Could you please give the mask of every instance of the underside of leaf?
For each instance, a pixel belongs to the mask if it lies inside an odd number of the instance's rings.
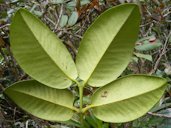
[[[73,80],[77,78],[77,72],[76,67],[73,60],[71,56],[62,42],[58,39],[54,33],[37,18],[27,11],[23,9],[20,9],[15,15],[12,21],[12,23],[10,29],[10,39],[12,51],[14,55],[15,58],[24,71],[33,78],[42,83],[48,86],[61,89],[69,87],[72,83],[72,79]]]
[[[73,115],[73,109],[74,111],[73,105],[73,101],[74,99],[72,93],[67,90],[59,90],[43,85],[42,84],[38,82],[33,80],[31,80],[27,81],[19,82],[9,87],[5,90],[5,94],[11,99],[20,107],[33,115],[46,120],[57,121],[65,121],[70,119]]]
[[[110,9],[105,12],[99,16],[86,32],[83,37],[76,59],[76,64],[78,71],[80,79],[84,80],[85,82],[94,87],[104,86],[105,84],[109,83],[117,78],[124,70],[128,64],[131,58],[133,49],[138,35],[140,19],[140,14],[138,6],[134,4],[124,4]]]
[[[165,86],[167,82],[166,80],[158,77],[141,75],[131,75],[119,79],[101,88],[96,91],[92,98],[92,102],[93,112],[96,117],[104,121],[109,122],[119,123],[120,122],[126,122],[131,121],[142,116],[152,108],[157,102],[163,94],[164,90],[165,90]]]

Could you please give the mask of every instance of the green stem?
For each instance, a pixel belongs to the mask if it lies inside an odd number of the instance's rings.
[[[78,113],[79,113],[80,110],[78,108],[74,107],[71,109],[73,110]]]
[[[82,113],[84,113],[91,108],[95,106],[92,105],[90,105],[82,109]]]
[[[83,111],[82,113],[83,105],[83,89],[84,87],[83,86],[79,86],[79,91],[80,105],[80,122],[82,127],[83,123]]]

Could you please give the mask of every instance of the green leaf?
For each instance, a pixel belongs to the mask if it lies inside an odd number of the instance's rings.
[[[66,125],[69,126],[67,125],[73,126],[79,128],[81,127],[79,122],[78,122],[74,120],[68,120],[70,121],[61,122],[61,123]]]
[[[75,7],[76,5],[76,1],[70,1],[72,2],[68,2],[67,5],[67,6],[71,7]],[[81,1],[81,6],[85,5],[90,3],[90,0],[81,0],[80,3]]]
[[[93,107],[93,112],[94,114],[97,118],[106,122],[112,122],[116,123],[125,122],[131,121],[142,116],[152,108],[157,102],[163,94],[164,90],[165,90],[165,86],[167,82],[166,80],[158,77],[141,75],[131,75],[129,76],[123,77],[101,88],[96,91],[92,97],[92,103],[91,107]]]
[[[157,128],[170,128],[171,126],[171,122],[170,118],[161,118],[157,117],[160,118],[158,120],[160,119],[161,120],[160,123],[158,123]],[[159,121],[155,121],[158,122],[159,122]]]
[[[77,22],[78,18],[78,12],[74,11],[74,13],[73,11],[68,21],[68,25],[71,26],[72,26]]]
[[[97,124],[96,123],[91,116],[86,116],[85,121],[89,122],[87,123],[90,124],[93,128],[97,128]]]
[[[55,4],[62,4],[66,2],[63,0],[51,0],[50,3]]]
[[[137,53],[135,53],[133,54],[140,58],[146,59],[147,60],[152,61],[152,56],[147,54]]]
[[[0,3],[4,3],[4,0],[0,0]]]
[[[145,37],[139,40],[135,48],[136,50],[141,51],[148,51],[153,50],[157,48],[161,47],[162,44],[160,40],[156,39],[157,38],[153,35],[151,36]]]
[[[108,123],[104,123],[102,127],[103,128],[109,128],[110,124]]]
[[[43,13],[44,12],[34,10],[33,12],[36,16],[41,17],[42,17]]]
[[[71,118],[73,115],[73,101],[74,99],[72,93],[67,90],[59,90],[43,85],[42,84],[38,82],[33,80],[28,80],[30,81],[25,81],[16,83],[5,90],[5,94],[11,99],[20,107],[33,115],[46,120],[57,121],[65,121],[71,119]]]
[[[81,0],[81,6],[85,5],[90,3],[90,0]]]
[[[95,87],[102,86],[114,80],[121,74],[128,64],[131,59],[132,53],[137,37],[139,28],[140,18],[140,14],[138,6],[134,4],[124,4],[110,9],[105,12],[95,20],[95,21],[86,32],[83,37],[76,59],[76,64],[79,74],[79,78],[83,80],[90,85]]]
[[[58,39],[54,33],[49,30],[47,26],[45,26],[42,22],[27,11],[23,9],[20,9],[15,15],[13,19],[12,24],[10,28],[10,36],[11,46],[14,56],[19,64],[27,74],[29,74],[31,77],[44,84],[51,87],[60,89],[69,87],[72,83],[71,79],[72,80],[77,78],[77,74],[76,67],[73,60],[71,56],[62,42]]]
[[[150,44],[150,43],[136,46],[135,49],[139,51],[148,51],[153,50],[162,46],[161,42],[157,41],[159,42],[153,43]]]
[[[59,26],[60,24],[60,28],[61,27],[67,26],[66,25],[68,21],[68,16],[66,15],[62,15],[60,21]]]

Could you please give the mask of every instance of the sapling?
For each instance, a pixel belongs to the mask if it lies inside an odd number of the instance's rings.
[[[76,57],[76,62],[74,62],[70,54],[65,46],[47,26],[43,24],[40,20],[24,9],[18,10],[13,18],[10,30],[10,36],[11,48],[15,58],[21,67],[32,79],[18,82],[12,85],[5,90],[5,94],[11,99],[20,107],[29,113],[43,119],[53,121],[66,121],[71,119],[74,113],[79,113],[81,124],[84,119],[84,115],[91,110],[92,114],[97,118],[105,122],[119,123],[131,121],[142,116],[146,113],[157,103],[164,92],[167,82],[165,79],[154,76],[144,75],[130,75],[122,77],[119,77],[123,71],[124,71],[131,59],[135,43],[139,32],[140,16],[139,7],[135,4],[123,4],[109,9],[100,15],[87,30],[83,36]],[[83,107],[83,89],[88,86],[99,88],[91,95],[91,103]],[[79,89],[79,107],[73,106],[75,97],[72,92],[68,88],[72,85],[76,85]]]

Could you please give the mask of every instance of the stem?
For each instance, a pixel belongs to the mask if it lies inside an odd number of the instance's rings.
[[[83,123],[83,90],[85,83],[81,83],[76,80],[73,81],[78,85],[79,91],[79,95],[80,104],[79,107],[80,105],[79,109],[80,119],[81,128],[84,128]]]
[[[78,113],[80,112],[78,108],[73,107],[72,110],[73,110]]]
[[[77,12],[78,11],[80,11],[80,7],[81,3],[80,0],[77,0],[76,5]]]
[[[93,105],[90,105],[82,109],[82,113],[84,113],[89,109],[93,107]]]
[[[79,86],[79,90],[80,102],[80,122],[82,127],[83,125],[83,111],[82,113],[83,105],[83,89],[84,87],[83,86]]]

